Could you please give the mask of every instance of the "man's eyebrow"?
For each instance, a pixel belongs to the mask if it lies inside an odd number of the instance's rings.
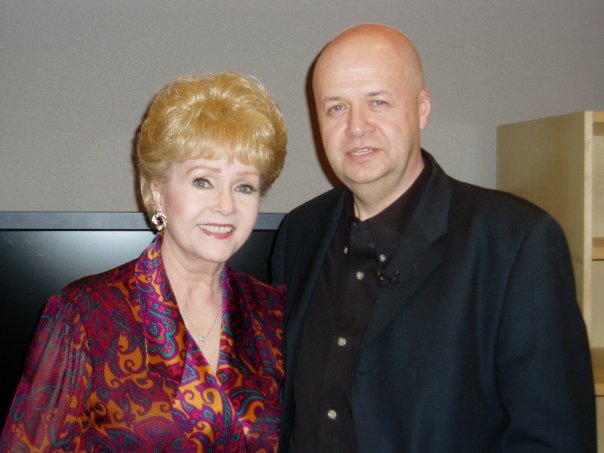
[[[338,101],[342,99],[342,97],[340,96],[326,96],[322,98],[321,97],[321,102],[323,102]]]
[[[321,102],[328,102],[339,101],[343,99],[344,97],[336,95],[332,95],[334,96],[326,96],[321,98]],[[377,97],[382,96],[388,94],[388,92],[384,90],[380,90],[378,91],[374,91],[367,93],[366,97]]]

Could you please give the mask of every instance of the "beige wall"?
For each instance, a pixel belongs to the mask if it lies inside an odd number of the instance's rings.
[[[290,146],[284,173],[262,205],[264,212],[284,212],[330,187],[315,154],[305,95],[305,82],[310,63],[325,42],[337,32],[357,22],[385,22],[408,32],[422,53],[427,80],[433,92],[433,116],[423,142],[450,174],[460,179],[487,186],[495,187],[496,125],[585,109],[604,110],[604,2],[600,0],[519,0],[398,1],[250,0],[170,0],[81,0],[0,0],[0,210],[137,211],[131,160],[131,142],[147,103],[160,87],[174,77],[201,69],[217,70],[234,69],[257,76],[268,87],[283,108],[289,126]]]

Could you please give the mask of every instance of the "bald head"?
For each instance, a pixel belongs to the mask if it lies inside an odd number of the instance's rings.
[[[316,61],[313,76],[313,90],[319,128],[326,155],[334,172],[354,194],[356,214],[363,219],[382,210],[405,192],[421,172],[424,165],[420,145],[420,131],[427,126],[431,109],[431,94],[425,87],[419,56],[412,42],[400,31],[383,25],[363,24],[347,30],[334,38],[323,50]]]
[[[335,37],[324,47],[316,62],[313,74],[313,86],[314,88],[327,71],[337,67],[343,67],[352,64],[362,64],[362,62],[373,65],[378,64],[389,67],[389,71],[398,72],[418,91],[425,88],[423,72],[418,52],[409,38],[397,29],[388,26],[377,24],[361,24],[348,29]]]

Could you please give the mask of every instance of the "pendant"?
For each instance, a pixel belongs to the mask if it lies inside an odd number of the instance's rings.
[[[201,343],[204,343],[206,339],[206,337],[204,336],[199,335],[198,338]]]

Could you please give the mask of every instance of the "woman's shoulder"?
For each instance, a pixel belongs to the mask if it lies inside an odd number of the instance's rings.
[[[279,308],[283,306],[286,296],[286,289],[285,285],[281,285],[274,287],[269,284],[264,282],[249,274],[238,272],[228,266],[225,266],[225,272],[226,276],[225,281],[232,292],[244,297],[248,302],[252,302],[258,304],[275,306]]]
[[[127,293],[131,285],[131,281],[134,276],[136,259],[111,269],[95,274],[82,277],[70,283],[62,289],[50,299],[59,300],[66,305],[78,306],[84,304],[89,304],[100,297],[105,299],[112,294],[116,296]]]
[[[103,329],[113,325],[114,320],[119,319],[122,324],[129,324],[129,320],[134,320],[131,299],[132,278],[134,274],[134,263],[130,262],[94,275],[83,277],[69,284],[48,299],[43,308],[37,327],[37,332],[54,332],[61,338],[53,341],[74,341],[78,343],[81,336],[88,338],[96,338],[95,333],[99,331],[101,325]]]
[[[248,350],[244,353],[251,357],[255,355],[256,348],[263,348],[266,340],[276,352],[280,347],[282,336],[286,290],[284,285],[275,288],[248,274],[238,273],[227,267],[226,272],[226,277],[223,281],[226,297],[227,310],[230,315],[229,323],[231,332],[240,344],[243,350]],[[260,354],[260,356],[272,356],[272,354]]]

